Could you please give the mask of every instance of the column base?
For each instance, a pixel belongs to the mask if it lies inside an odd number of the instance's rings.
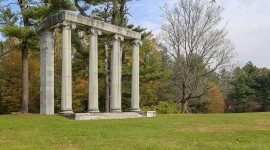
[[[118,113],[122,112],[121,109],[111,109],[110,112],[114,113]]]
[[[140,112],[140,109],[138,108],[131,108],[131,112]]]
[[[100,112],[99,109],[91,109],[86,112],[88,113],[99,113]]]
[[[73,110],[60,110],[60,112],[58,113],[63,114],[73,114],[74,113]]]

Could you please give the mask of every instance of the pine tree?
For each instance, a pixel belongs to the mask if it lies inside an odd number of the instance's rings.
[[[1,2],[2,7],[0,14],[2,24],[1,31],[6,38],[15,38],[20,41],[19,46],[22,52],[22,80],[23,84],[22,93],[22,102],[20,112],[24,113],[28,113],[29,86],[29,79],[28,56],[28,52],[35,50],[39,50],[38,44],[39,42],[39,37],[38,33],[39,29],[38,25],[40,21],[46,17],[46,16],[51,15],[60,11],[69,9],[74,10],[72,3],[68,0],[59,0],[55,1],[51,0],[41,0],[33,1],[23,0],[19,0],[15,3],[8,3],[4,7]],[[21,9],[17,12],[12,12],[11,9],[11,5],[13,5],[12,7],[18,7]]]

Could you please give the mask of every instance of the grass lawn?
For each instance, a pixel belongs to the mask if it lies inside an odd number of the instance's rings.
[[[44,116],[35,114],[19,115],[0,115],[0,150],[11,149],[31,149],[36,150],[53,149],[69,150],[100,149],[122,149],[126,150],[135,149],[154,149],[152,150],[163,149],[165,150],[170,149],[201,149],[205,150],[216,149],[270,149],[270,113],[248,113],[244,114],[205,114],[175,115],[159,115],[155,118],[130,119],[120,120],[105,120],[83,121],[74,121],[57,115],[51,116]]]

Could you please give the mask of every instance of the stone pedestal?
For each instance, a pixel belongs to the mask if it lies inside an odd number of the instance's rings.
[[[40,42],[41,42],[40,47],[40,81],[41,79],[40,86],[40,114],[50,115],[54,114],[54,44],[53,31],[51,30],[46,30],[48,31],[44,31],[41,33]]]
[[[88,107],[88,112],[99,112],[98,103],[98,35],[102,34],[100,33],[102,32],[96,29],[92,28],[90,30],[90,42],[89,61],[89,88]]]
[[[136,111],[136,112],[140,111],[139,102],[139,46],[141,45],[141,41],[137,40],[135,40],[134,42],[133,40],[133,44],[132,59],[132,89],[131,106],[131,111]]]
[[[120,55],[123,55],[119,53],[122,51],[120,50],[121,46],[120,47],[120,42],[124,40],[123,36],[117,34],[115,35],[114,35],[112,43],[111,60],[111,77],[110,92],[111,96],[110,103],[110,108],[111,112],[121,112],[121,99],[120,95],[121,91],[121,80],[120,82],[121,76],[121,59]]]

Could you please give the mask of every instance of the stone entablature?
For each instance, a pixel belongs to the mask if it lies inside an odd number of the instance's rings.
[[[129,29],[128,29],[113,25],[109,23],[91,18],[76,14],[73,13],[68,11],[64,11],[60,13],[46,18],[41,22],[40,27],[42,30],[47,28],[51,28],[52,27],[57,26],[58,23],[62,23],[64,21],[68,21],[74,23],[78,26],[87,27],[92,27],[101,30],[101,32],[105,33],[114,34],[118,34],[124,36],[125,39],[141,39],[141,33],[136,32]]]
[[[60,113],[65,114],[73,114],[72,103],[72,64],[71,51],[72,47],[71,42],[72,30],[79,26],[89,33],[90,36],[89,41],[89,86],[88,109],[89,113],[99,113],[98,102],[98,36],[102,33],[108,33],[112,35],[112,40],[110,82],[110,112],[121,112],[122,82],[122,64],[121,58],[122,54],[121,43],[126,39],[133,41],[132,64],[132,88],[131,111],[138,112],[140,111],[139,104],[139,48],[141,36],[141,33],[136,32],[101,21],[75,14],[64,10],[63,12],[47,18],[42,21],[40,25],[41,30],[40,43],[41,41],[40,52],[40,73],[40,113],[48,115],[50,114],[54,114],[54,45],[53,28],[60,28],[62,31],[62,63],[61,96],[61,106]]]

